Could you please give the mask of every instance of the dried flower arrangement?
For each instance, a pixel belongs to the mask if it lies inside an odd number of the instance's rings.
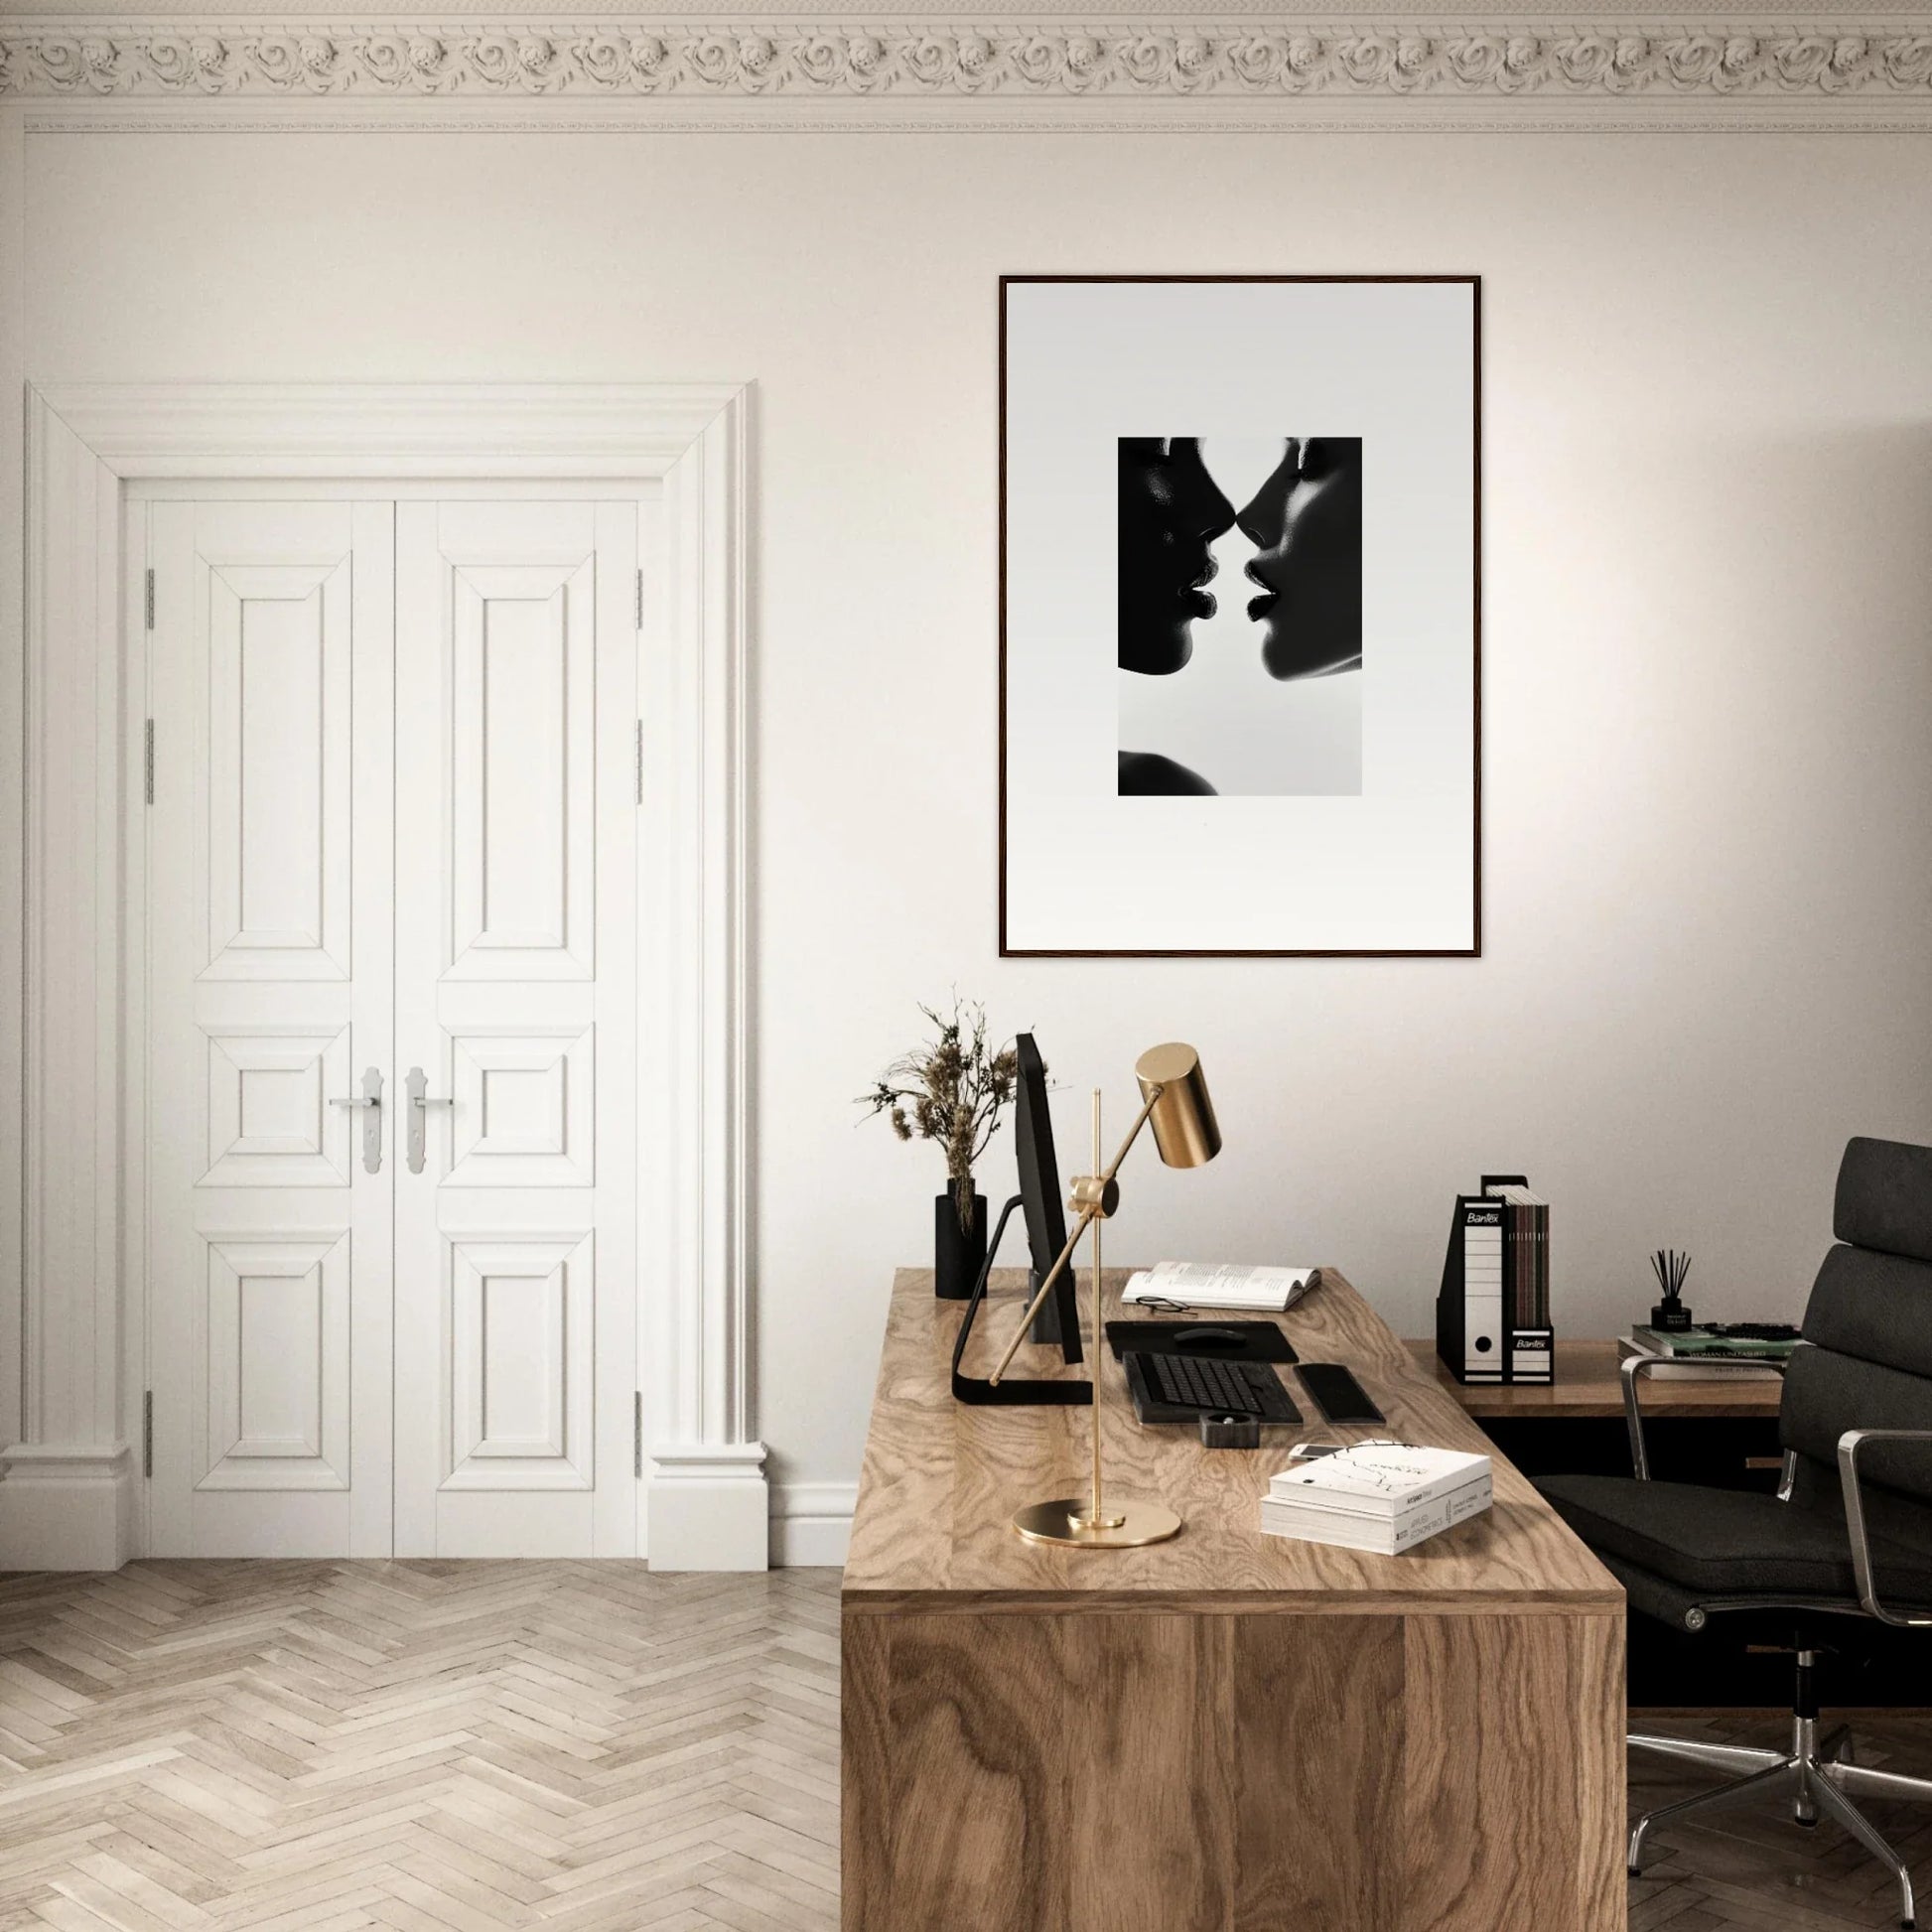
[[[1017,1057],[1012,1045],[990,1050],[984,1007],[956,999],[950,1018],[922,1005],[919,1010],[936,1030],[934,1038],[895,1060],[857,1104],[867,1107],[871,1117],[885,1111],[900,1140],[924,1139],[942,1145],[962,1232],[973,1227],[974,1165],[987,1148],[1016,1089]]]

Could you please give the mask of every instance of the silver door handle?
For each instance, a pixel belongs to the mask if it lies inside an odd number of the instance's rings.
[[[405,1083],[409,1098],[407,1137],[407,1159],[409,1172],[421,1173],[425,1167],[427,1110],[432,1107],[453,1107],[455,1101],[450,1097],[432,1097],[427,1094],[427,1077],[421,1066],[410,1068]]]
[[[377,1067],[371,1066],[365,1070],[362,1081],[363,1091],[361,1096],[332,1097],[330,1105],[366,1110],[362,1131],[363,1166],[372,1174],[380,1171],[382,1156],[382,1075]]]

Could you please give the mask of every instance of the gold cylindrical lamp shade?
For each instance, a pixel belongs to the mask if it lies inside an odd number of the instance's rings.
[[[1153,1102],[1149,1119],[1163,1163],[1175,1168],[1196,1168],[1214,1159],[1223,1143],[1196,1049],[1182,1042],[1169,1042],[1149,1048],[1137,1061],[1136,1074],[1144,1100]]]

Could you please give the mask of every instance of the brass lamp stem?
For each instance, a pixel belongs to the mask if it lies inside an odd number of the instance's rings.
[[[1089,1226],[1113,1212],[1115,1180],[1120,1168],[1165,1090],[1157,1085],[1147,1095],[1144,1104],[1107,1170],[1093,1177],[1075,1177],[1070,1205],[1078,1209],[1078,1219],[1025,1313],[1001,1360],[988,1378],[991,1385],[999,1384],[1048,1295],[1070,1261],[1080,1239]],[[1096,1126],[1095,1160],[1099,1153],[1098,1131]],[[1098,1265],[1098,1237],[1096,1232],[1096,1276]]]
[[[1104,1360],[1102,1307],[1102,1226],[1099,1217],[1092,1223],[1091,1296],[1093,1310],[1091,1378],[1093,1386],[1091,1409],[1092,1483],[1090,1523],[1102,1524],[1101,1385]],[[1094,1163],[1098,1166],[1102,1152],[1102,1089],[1092,1090],[1092,1146]]]
[[[1118,1207],[1117,1173],[1142,1130],[1150,1121],[1165,1164],[1185,1169],[1203,1165],[1220,1151],[1220,1137],[1194,1048],[1177,1041],[1144,1051],[1134,1069],[1144,1102],[1110,1167],[1073,1180],[1068,1206],[1078,1219],[1035,1297],[991,1380],[997,1384],[1087,1228],[1092,1227],[1091,1475],[1086,1496],[1059,1496],[1024,1505],[1011,1519],[1011,1529],[1026,1542],[1064,1548],[1127,1550],[1160,1544],[1181,1532],[1181,1518],[1162,1501],[1130,1498],[1109,1500],[1103,1493],[1102,1447],[1105,1340],[1101,1225]],[[1102,1093],[1092,1095],[1093,1158],[1098,1168],[1102,1144]]]
[[[1103,1511],[1101,1422],[1102,1373],[1105,1358],[1102,1300],[1102,1216],[1097,1214],[1092,1223],[1091,1286],[1093,1348],[1092,1364],[1091,1443],[1092,1466],[1090,1504],[1085,1514],[1071,1517],[1076,1528],[1117,1529],[1126,1521],[1122,1513],[1107,1514]],[[1101,1151],[1102,1093],[1098,1088],[1092,1094],[1093,1158],[1098,1167]]]

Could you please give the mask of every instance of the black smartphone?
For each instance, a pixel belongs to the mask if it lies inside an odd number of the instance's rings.
[[[1323,1419],[1333,1425],[1348,1425],[1380,1423],[1387,1419],[1368,1396],[1350,1370],[1345,1365],[1324,1363],[1301,1363],[1297,1370]]]

